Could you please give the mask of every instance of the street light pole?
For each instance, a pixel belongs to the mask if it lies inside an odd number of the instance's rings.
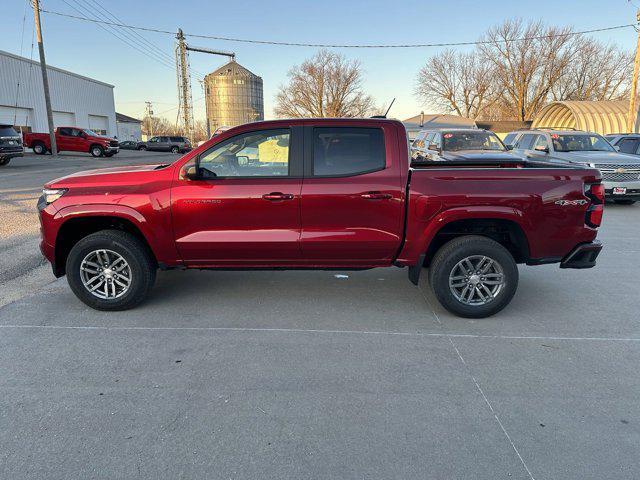
[[[637,110],[636,106],[638,78],[640,67],[640,29],[636,28],[638,32],[633,74],[631,87],[628,117],[627,124],[627,132],[631,133],[635,131],[635,127],[637,116]],[[640,22],[640,8],[636,14],[636,19],[639,24]]]
[[[43,82],[44,94],[47,114],[47,118],[50,138],[51,152],[53,156],[57,156],[58,151],[56,142],[52,110],[50,96],[46,63],[42,33],[40,15],[39,0],[33,0],[34,18],[37,37],[37,41],[39,50],[40,64]]]

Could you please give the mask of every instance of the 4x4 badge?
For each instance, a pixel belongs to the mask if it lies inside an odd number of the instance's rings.
[[[555,201],[555,204],[563,206],[576,205],[584,205],[588,203],[588,201],[583,199],[579,199],[581,200],[559,200]]]

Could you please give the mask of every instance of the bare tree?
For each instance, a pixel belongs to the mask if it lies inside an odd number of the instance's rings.
[[[483,43],[478,46],[482,58],[492,66],[492,71],[497,83],[497,89],[501,98],[499,103],[504,108],[503,117],[522,121],[533,118],[547,100],[553,87],[563,75],[573,56],[571,28],[547,27],[540,21],[525,23],[520,20],[509,20],[498,26],[491,28],[482,39]]]
[[[373,99],[362,91],[362,74],[359,61],[348,61],[344,56],[325,50],[320,50],[316,55],[305,61],[299,66],[295,66],[288,72],[289,84],[281,86],[276,96],[275,115],[279,117],[356,117],[367,116],[374,108]]]
[[[575,43],[575,53],[571,62],[567,67],[564,74],[553,87],[551,92],[553,100],[618,100],[629,96],[630,81],[633,68],[633,57],[630,52],[626,52],[611,44],[605,45],[591,37],[578,37]]]
[[[429,103],[462,116],[475,119],[481,115],[484,109],[491,105],[495,100],[495,87],[490,66],[485,62],[480,61],[477,54],[456,52],[452,50],[446,50],[428,59],[424,67],[419,71],[416,91],[416,95],[426,103]]]

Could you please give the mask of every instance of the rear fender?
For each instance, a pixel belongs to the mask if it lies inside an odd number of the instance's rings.
[[[512,221],[519,225],[527,238],[531,227],[527,223],[524,213],[520,210],[511,207],[483,205],[481,206],[468,206],[451,208],[440,212],[430,218],[409,218],[409,222],[416,222],[407,227],[407,238],[403,249],[398,258],[396,263],[402,265],[417,265],[428,250],[431,243],[440,230],[450,223],[461,220],[486,219],[496,219]]]

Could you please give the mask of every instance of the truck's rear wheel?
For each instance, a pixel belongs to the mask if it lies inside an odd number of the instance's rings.
[[[41,155],[45,154],[47,150],[44,144],[40,142],[38,142],[33,144],[32,148],[35,154]]]
[[[518,270],[514,258],[508,250],[497,242],[486,237],[469,235],[453,239],[439,249],[431,263],[429,275],[430,284],[437,299],[447,310],[462,317],[477,318],[488,317],[502,310],[511,300],[516,291],[518,282]]]
[[[68,256],[66,264],[67,279],[72,290],[81,301],[96,310],[126,310],[134,307],[145,299],[155,280],[156,271],[155,264],[144,245],[133,235],[117,230],[104,230],[87,236],[74,245]]]
[[[101,146],[97,145],[95,145],[90,148],[90,152],[93,157],[102,157],[104,154],[104,150]]]

